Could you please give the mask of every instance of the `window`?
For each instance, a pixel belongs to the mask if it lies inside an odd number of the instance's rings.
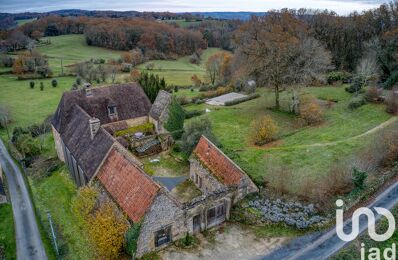
[[[210,225],[214,222],[216,217],[215,218],[216,214],[216,208],[212,208],[208,210],[207,213],[207,217],[208,225]]]
[[[170,242],[171,242],[171,226],[164,228],[156,232],[155,233],[155,246],[158,247],[159,247]]]
[[[225,206],[226,205],[222,204],[218,206],[217,205],[216,212],[216,218],[221,218],[225,216]]]
[[[116,106],[108,106],[108,111],[109,115],[115,115],[116,113]]]

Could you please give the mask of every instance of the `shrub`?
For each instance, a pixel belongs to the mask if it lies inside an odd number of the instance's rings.
[[[178,240],[174,243],[177,247],[185,249],[187,248],[191,248],[198,244],[199,242],[199,240],[194,236],[193,236],[187,232],[184,238]]]
[[[241,103],[258,98],[259,96],[260,98],[260,94],[256,94],[258,93],[254,94],[251,94],[245,97],[240,98],[230,101],[225,102],[224,106],[231,106]]]
[[[128,63],[122,63],[121,70],[123,72],[127,73],[131,71],[131,69],[132,65]]]
[[[81,188],[80,188],[77,193],[75,197],[72,199],[71,204],[71,210],[78,220],[81,226],[85,226],[87,223],[89,219],[90,214],[93,213],[99,192],[93,187],[91,186],[85,186]]]
[[[252,142],[257,145],[262,145],[271,141],[275,140],[278,131],[278,127],[276,123],[274,121],[271,116],[267,115],[266,115],[254,121],[251,126],[251,132],[250,137]]]
[[[207,98],[211,98],[215,97],[229,93],[233,91],[232,87],[220,87],[215,90],[208,91],[205,93],[203,93],[199,96],[204,99]]]
[[[185,96],[180,96],[176,98],[176,101],[181,105],[186,105],[190,103],[190,100]]]
[[[30,81],[29,84],[30,88],[33,89],[35,85],[35,82],[34,81]]]
[[[393,87],[397,82],[398,84],[398,70],[397,70],[393,72],[392,73],[388,79],[384,82],[383,86],[385,89],[389,89],[393,88]]]
[[[81,85],[82,81],[83,80],[79,77],[77,77],[75,82],[77,85]]]
[[[54,79],[51,81],[52,87],[55,87],[53,88],[57,87],[58,83],[56,79]]]
[[[44,89],[44,83],[42,82],[40,82],[40,90],[43,91]]]
[[[352,181],[356,189],[361,190],[363,190],[365,183],[365,182],[367,178],[367,173],[364,171],[362,171],[354,167],[352,173]]]
[[[371,87],[367,89],[365,96],[366,101],[368,102],[377,103],[381,101],[382,89],[378,89],[377,87]]]
[[[188,119],[199,116],[204,114],[206,112],[203,110],[194,110],[190,111],[185,111],[185,119]]]
[[[174,97],[169,107],[168,119],[164,126],[171,134],[175,140],[180,138],[181,137],[184,125],[185,113],[183,109],[179,103]]]
[[[128,228],[127,219],[121,214],[117,214],[116,210],[110,202],[106,202],[89,218],[88,231],[89,237],[95,248],[99,258],[104,259],[117,259],[120,254],[124,241],[124,235]]]
[[[343,82],[347,82],[351,77],[351,74],[347,72],[343,71],[332,71],[334,72],[330,72],[327,76],[327,80],[328,84],[332,84],[339,81]]]
[[[149,63],[145,65],[145,68],[148,70],[153,70],[155,66],[155,64],[153,63]]]
[[[31,135],[27,134],[22,134],[17,139],[15,144],[17,148],[24,156],[25,157],[31,157],[40,154],[41,150],[41,148],[40,143],[38,139],[34,139]]]
[[[127,253],[132,256],[134,256],[136,252],[137,248],[138,239],[140,234],[141,226],[141,224],[139,223],[134,223],[129,229],[126,233],[125,236]]]
[[[210,89],[209,86],[205,85],[203,85],[199,88],[199,92],[206,92]]]
[[[350,101],[348,105],[348,108],[352,110],[358,109],[360,107],[366,104],[366,101],[364,97],[362,96],[355,96],[357,97],[353,97]]]
[[[291,184],[290,182],[294,179],[292,171],[286,167],[282,166],[275,166],[271,164],[271,165],[268,166],[267,173],[264,179],[265,183],[265,187],[269,187],[270,188],[279,195],[283,195],[287,194],[291,192]]]
[[[205,117],[206,118],[200,118],[194,119],[187,124],[186,124],[184,128],[184,132],[181,139],[181,149],[185,155],[189,156],[192,152],[203,134],[205,136],[215,144],[218,145],[218,141],[212,132],[212,125],[209,119]]]
[[[363,88],[365,80],[364,78],[360,76],[356,76],[353,80],[353,83],[348,87],[344,89],[349,93],[362,93],[364,92],[362,88]]]
[[[179,90],[179,87],[178,86],[174,86],[174,91],[176,94]]]
[[[386,107],[386,112],[393,114],[398,114],[398,88],[394,88],[388,95],[385,101]]]
[[[312,125],[321,123],[324,119],[324,117],[322,109],[314,97],[306,95],[301,97],[299,108],[299,117],[300,119],[304,125]]]

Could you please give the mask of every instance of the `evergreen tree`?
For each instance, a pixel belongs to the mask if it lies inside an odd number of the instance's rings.
[[[170,132],[174,139],[180,139],[183,132],[185,113],[183,109],[179,103],[174,97],[169,107],[169,112],[168,119],[165,125],[165,128]]]

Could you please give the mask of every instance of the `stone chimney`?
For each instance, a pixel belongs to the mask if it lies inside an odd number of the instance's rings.
[[[100,122],[101,121],[97,118],[93,118],[89,119],[89,124],[90,130],[91,140],[93,140],[101,125]]]
[[[83,86],[83,87],[85,91],[86,97],[90,97],[93,96],[91,84],[89,83],[85,83]]]

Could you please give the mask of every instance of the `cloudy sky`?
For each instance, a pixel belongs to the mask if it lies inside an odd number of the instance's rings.
[[[389,1],[377,0],[199,0],[124,0],[105,1],[81,0],[0,0],[0,12],[4,12],[43,11],[66,9],[107,10],[126,10],[149,11],[163,11],[180,12],[203,11],[253,11],[260,12],[272,9],[291,8],[300,8],[302,7],[316,9],[326,9],[333,10],[340,14],[347,14],[355,10],[360,11],[377,7],[381,4]]]

